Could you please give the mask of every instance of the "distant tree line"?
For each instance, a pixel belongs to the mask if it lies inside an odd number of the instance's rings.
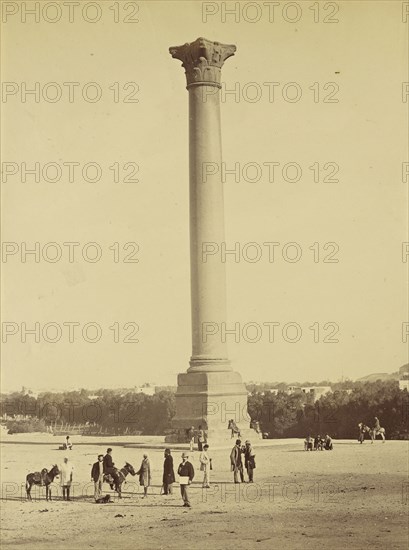
[[[19,433],[23,433],[44,432],[48,429],[44,421],[37,418],[31,417],[25,420],[21,419],[12,419],[7,421],[6,426],[9,434]]]
[[[85,390],[80,391],[56,393],[49,392],[41,394],[37,397],[30,395],[23,395],[18,392],[2,396],[1,400],[2,414],[7,416],[11,422],[18,417],[22,427],[24,425],[23,418],[36,418],[42,421],[46,427],[58,426],[62,424],[67,426],[82,425],[85,433],[97,433],[100,428],[111,434],[137,433],[148,434],[162,434],[170,428],[170,424],[175,412],[175,397],[173,392],[163,391],[153,395],[130,391],[120,394],[115,390],[101,390],[96,393]],[[15,423],[12,429],[16,430]]]
[[[333,391],[314,402],[312,396],[304,393],[287,394],[284,388],[275,394],[268,390],[261,392],[254,389],[247,399],[250,418],[259,422],[261,430],[273,438],[299,437],[327,433],[336,438],[356,438],[358,432],[357,423],[362,422],[372,427],[376,415],[380,420],[381,426],[385,428],[387,437],[408,437],[409,395],[407,391],[399,389],[398,381],[379,381],[375,382],[352,382],[332,384]],[[8,427],[15,431],[37,431],[57,425],[82,425],[83,432],[91,434],[102,430],[110,434],[141,433],[145,435],[162,435],[171,429],[171,422],[175,412],[175,394],[170,391],[162,391],[151,396],[141,393],[105,389],[94,392],[86,390],[58,393],[47,392],[36,397],[18,392],[1,396],[1,411],[8,419]]]
[[[409,395],[406,390],[400,390],[397,381],[380,381],[374,382],[359,382],[333,385],[334,391],[324,395],[314,402],[311,395],[300,393],[288,394],[281,390],[276,395],[269,391],[263,392],[254,391],[249,397],[248,404],[249,414],[253,420],[258,420],[262,431],[268,433],[272,438],[303,437],[319,434],[323,435],[328,434],[336,438],[356,438],[358,433],[358,423],[362,422],[370,427],[374,426],[374,416],[378,417],[386,432],[387,438],[399,438],[408,437]]]

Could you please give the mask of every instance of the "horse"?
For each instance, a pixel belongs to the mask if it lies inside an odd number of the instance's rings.
[[[50,485],[54,480],[55,477],[59,474],[59,470],[57,465],[53,465],[50,471],[45,468],[39,472],[29,473],[26,477],[26,487],[27,499],[31,501],[32,500],[31,493],[32,484],[46,487],[46,501],[51,500],[51,490]]]
[[[231,431],[231,438],[234,438],[235,436],[239,437],[241,436],[239,428],[234,420],[235,419],[230,419],[228,423],[228,429],[232,430]]]
[[[128,474],[130,474],[135,477],[136,473],[132,465],[126,462],[124,467],[116,472],[118,476],[116,482],[110,474],[104,474],[103,481],[109,483],[110,487],[118,493],[118,498],[122,498],[121,491],[122,493],[122,485],[126,478]]]
[[[382,427],[378,427],[380,428],[371,428],[373,429],[368,428],[368,431],[371,438],[371,444],[373,444],[375,439],[377,435],[380,435],[383,441],[384,444],[385,440],[386,430]]]

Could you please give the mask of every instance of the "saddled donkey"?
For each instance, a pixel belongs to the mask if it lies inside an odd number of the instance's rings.
[[[45,468],[38,472],[29,473],[26,477],[26,491],[28,500],[32,500],[31,493],[32,484],[33,485],[45,486],[46,490],[46,501],[51,500],[51,490],[50,485],[54,480],[54,479],[59,473],[58,465],[54,465],[49,472],[46,468]]]
[[[118,493],[118,498],[122,498],[121,494],[122,490],[122,485],[126,479],[127,475],[130,474],[135,477],[136,473],[132,465],[126,462],[124,467],[117,471],[117,481],[114,481],[113,477],[109,474],[104,474],[103,481],[109,483],[110,487]]]

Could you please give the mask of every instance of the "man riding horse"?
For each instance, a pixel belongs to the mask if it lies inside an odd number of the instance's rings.
[[[374,417],[375,423],[373,428],[370,432],[371,438],[373,443],[376,438],[377,435],[380,435],[384,443],[385,441],[385,433],[386,433],[384,428],[380,426],[380,423],[378,417]]]

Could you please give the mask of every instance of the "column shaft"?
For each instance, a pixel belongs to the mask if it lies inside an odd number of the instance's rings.
[[[226,319],[226,289],[225,264],[221,262],[220,247],[225,238],[224,233],[224,211],[223,188],[221,177],[221,162],[220,91],[217,87],[201,84],[189,86],[189,99],[190,215],[191,297],[192,327],[192,355],[189,370],[230,370],[227,355],[227,345],[221,341],[221,328]],[[205,250],[219,250],[215,255],[207,255]]]

